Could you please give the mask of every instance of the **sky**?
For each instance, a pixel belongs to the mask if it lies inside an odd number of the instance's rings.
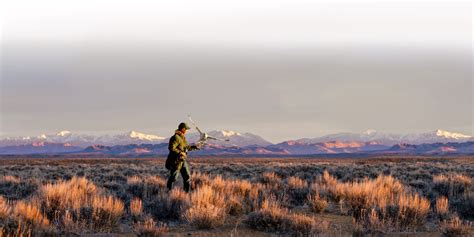
[[[472,3],[468,1],[306,1],[297,0],[227,1],[214,0],[192,1],[69,1],[65,0],[25,1],[0,1],[0,69],[0,136],[35,135],[60,131],[102,133],[134,130],[165,136],[170,135],[180,121],[186,121],[188,113],[206,130],[220,129],[255,133],[273,142],[304,137],[314,137],[339,132],[362,132],[370,128],[383,132],[406,133],[424,132],[441,129],[473,135],[472,18]]]

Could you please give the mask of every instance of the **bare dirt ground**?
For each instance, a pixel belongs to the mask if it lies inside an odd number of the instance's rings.
[[[470,221],[474,221],[474,157],[439,158],[435,157],[316,158],[189,158],[193,179],[194,191],[189,195],[181,191],[182,183],[181,178],[172,193],[167,192],[165,183],[169,172],[164,168],[164,158],[34,158],[23,157],[19,158],[0,158],[0,236],[16,233],[49,234],[76,234],[92,236],[120,235],[125,236],[151,236],[155,235],[174,236],[257,236],[302,235],[337,236],[370,235],[411,236],[474,235]]]

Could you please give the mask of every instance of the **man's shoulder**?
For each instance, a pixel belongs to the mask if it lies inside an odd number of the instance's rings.
[[[175,134],[171,136],[170,141],[177,140],[181,140],[182,138],[179,134],[175,133]]]

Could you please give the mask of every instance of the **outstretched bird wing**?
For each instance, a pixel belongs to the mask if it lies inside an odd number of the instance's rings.
[[[207,138],[211,140],[226,141],[231,141],[228,139],[222,139],[209,136]]]
[[[190,115],[188,115],[189,120],[190,120],[195,127],[197,131],[198,131],[201,136],[201,138],[204,133],[200,130],[196,124],[192,119]]]

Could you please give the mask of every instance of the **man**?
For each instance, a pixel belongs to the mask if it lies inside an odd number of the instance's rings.
[[[199,150],[199,147],[194,145],[192,146],[188,145],[185,137],[186,131],[191,128],[185,123],[180,123],[174,135],[170,138],[168,147],[169,151],[165,166],[170,171],[170,175],[168,179],[167,186],[168,189],[171,190],[174,182],[178,179],[180,173],[183,178],[184,190],[187,192],[189,192],[191,188],[191,182],[190,171],[189,166],[186,160],[188,151]]]

